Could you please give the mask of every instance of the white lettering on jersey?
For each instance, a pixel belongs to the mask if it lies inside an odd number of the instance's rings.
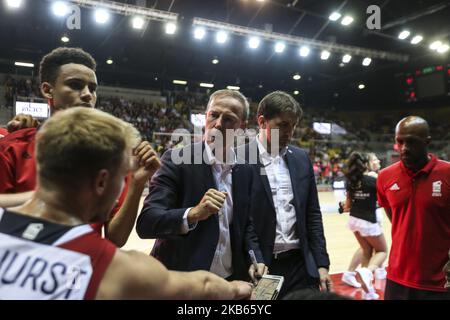
[[[434,181],[432,184],[432,197],[440,197],[442,196],[441,191],[442,181],[438,180],[440,181]]]
[[[43,244],[33,242],[5,234],[0,233],[0,299],[25,300],[58,299],[62,300],[83,299],[89,284],[93,271],[90,256],[81,253]]]

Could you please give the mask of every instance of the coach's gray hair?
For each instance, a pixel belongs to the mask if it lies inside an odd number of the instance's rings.
[[[222,89],[222,90],[215,91],[210,97],[208,102],[207,109],[207,111],[209,107],[212,100],[216,98],[226,96],[231,97],[239,101],[244,107],[244,115],[243,113],[244,119],[242,120],[246,121],[248,120],[249,112],[249,103],[246,97],[241,93],[239,91],[226,89]]]

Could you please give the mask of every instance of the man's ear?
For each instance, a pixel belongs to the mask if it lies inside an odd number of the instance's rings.
[[[40,87],[41,92],[43,96],[44,97],[49,100],[53,99],[53,86],[48,82],[43,82]]]
[[[259,115],[261,116],[258,116],[257,120],[259,127],[259,128],[264,129],[266,129],[266,120],[264,116],[263,115]]]
[[[97,196],[103,196],[106,191],[108,184],[110,181],[110,173],[107,169],[103,169],[99,171],[98,172],[93,182],[94,183],[93,187],[94,191]]]

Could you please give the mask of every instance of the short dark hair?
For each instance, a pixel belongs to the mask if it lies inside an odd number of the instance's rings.
[[[281,91],[275,91],[270,93],[263,98],[258,105],[257,116],[263,115],[267,119],[269,120],[275,117],[281,113],[288,112],[293,113],[297,117],[297,121],[300,120],[303,114],[303,111],[299,104],[292,96],[285,92]]]
[[[96,63],[94,59],[91,55],[80,48],[74,48],[60,47],[55,49],[43,57],[40,63],[40,71],[39,69],[41,83],[48,82],[54,84],[57,78],[58,74],[59,68],[63,65],[71,63],[80,64],[85,66],[95,71],[96,69]]]

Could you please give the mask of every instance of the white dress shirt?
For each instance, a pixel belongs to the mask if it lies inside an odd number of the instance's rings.
[[[300,244],[299,238],[296,232],[296,213],[295,208],[292,204],[294,197],[289,169],[284,158],[288,149],[286,148],[276,155],[269,154],[266,149],[260,141],[258,135],[257,140],[260,158],[261,162],[264,167],[270,186],[277,219],[276,228],[276,234],[274,248],[274,253],[278,253],[299,248]]]
[[[233,272],[232,263],[232,254],[230,236],[230,224],[232,223],[233,215],[232,182],[232,169],[233,165],[227,164],[222,164],[216,160],[209,145],[205,142],[205,148],[208,161],[211,165],[212,172],[216,186],[218,191],[227,193],[227,196],[222,207],[218,213],[219,227],[219,238],[214,257],[210,269],[211,272],[224,278],[231,276]],[[185,234],[196,228],[197,222],[193,225],[189,226],[187,220],[187,215],[192,208],[188,208],[185,212],[183,219],[182,233]],[[233,159],[236,163],[236,156],[231,148],[229,153],[232,153],[229,159]]]

